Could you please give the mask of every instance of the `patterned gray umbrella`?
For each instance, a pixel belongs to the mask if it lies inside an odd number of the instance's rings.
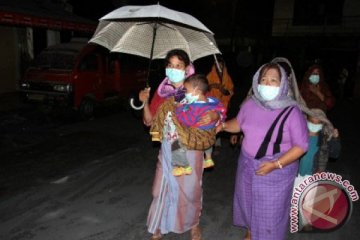
[[[117,9],[102,17],[93,36],[89,42],[95,43],[105,47],[111,51],[131,54],[145,57],[150,59],[148,73],[150,72],[151,60],[165,58],[168,51],[176,48],[186,51],[192,61],[205,56],[219,54],[220,52],[216,44],[213,33],[204,25],[198,20],[192,16],[183,12],[175,11],[157,4],[158,5],[136,6],[125,6]],[[140,109],[144,106],[137,107],[133,105],[133,98],[129,102],[134,109]]]
[[[152,59],[164,58],[169,50],[176,48],[182,49],[187,52],[192,61],[205,56],[220,53],[216,43],[212,32],[197,19],[188,14],[169,9],[158,4],[159,5],[135,6],[127,6],[119,8],[113,11],[101,18],[97,28],[90,42],[99,44],[107,48],[111,51],[132,54]]]

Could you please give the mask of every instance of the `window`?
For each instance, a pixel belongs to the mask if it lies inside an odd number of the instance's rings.
[[[97,71],[98,67],[97,55],[95,54],[89,54],[84,58],[80,64],[79,69],[81,71]]]
[[[336,25],[341,24],[342,19],[343,11],[344,0],[295,0],[294,11],[293,25],[306,25],[311,26],[332,25]]]
[[[55,69],[68,70],[73,68],[75,61],[75,54],[71,52],[53,51],[43,51],[42,53],[37,56],[32,65],[34,67],[42,68],[47,69]]]

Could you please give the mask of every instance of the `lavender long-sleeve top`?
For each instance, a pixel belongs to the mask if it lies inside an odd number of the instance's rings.
[[[242,144],[242,149],[251,156],[255,157],[261,144],[263,141],[268,130],[276,118],[283,109],[268,110],[258,105],[251,98],[242,105],[237,117],[237,121],[244,134],[244,138]],[[306,151],[308,147],[308,134],[306,120],[300,109],[295,105],[293,110],[292,110],[284,124],[282,140],[280,144],[280,153],[284,153],[296,145]],[[273,134],[271,138],[269,146],[266,152],[266,156],[273,156],[273,146],[275,142],[277,134]],[[279,125],[278,123],[274,130],[274,133],[278,133]]]

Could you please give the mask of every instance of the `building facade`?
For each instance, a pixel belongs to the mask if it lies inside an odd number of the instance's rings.
[[[68,41],[73,37],[90,37],[96,27],[96,22],[77,16],[72,13],[72,7],[65,1],[48,0],[38,1],[16,0],[2,0],[0,3],[0,50],[2,54],[0,56],[0,93],[11,92],[18,90],[18,85],[24,72],[34,57],[43,49],[48,46],[63,42]]]
[[[346,94],[350,97],[354,95],[360,96],[360,32],[360,1],[356,0],[276,0],[274,6],[274,11],[272,25],[272,38],[279,53],[286,52],[294,60],[297,67],[299,77],[300,78],[309,65],[315,62],[321,63],[326,71],[327,80],[332,87],[336,94],[338,87],[338,80],[341,69],[345,67],[349,73],[346,85]]]

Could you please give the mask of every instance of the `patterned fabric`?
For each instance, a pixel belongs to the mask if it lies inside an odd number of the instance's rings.
[[[167,100],[160,106],[153,119],[153,123],[150,129],[150,134],[155,134],[159,136],[159,140],[162,141],[163,139],[163,132],[164,120],[168,114],[168,112],[171,112],[171,117],[174,124],[175,125],[180,142],[188,149],[193,150],[203,150],[208,148],[212,146],[215,142],[215,135],[216,137],[215,129],[203,130],[197,128],[189,127],[185,127],[179,123],[176,117],[175,112],[175,107],[174,98],[172,97]]]
[[[251,229],[251,240],[285,240],[287,235],[288,230],[289,216],[291,200],[291,194],[294,182],[298,169],[298,162],[296,161],[282,169],[277,169],[264,176],[259,176],[254,173],[258,169],[260,164],[265,161],[272,161],[279,156],[265,157],[259,160],[256,160],[244,151],[242,149],[239,159],[236,178],[234,200],[233,217],[234,225]]]
[[[100,21],[90,42],[98,44],[108,49],[113,52],[127,53],[151,59],[160,59],[165,58],[167,52],[175,48],[181,49],[187,52],[192,61],[206,56],[220,53],[213,35],[213,33],[201,31],[185,25],[179,24],[161,19],[161,24],[156,24],[157,21],[146,18],[142,21],[137,18],[134,21],[118,19],[112,21],[103,19]],[[156,26],[156,39],[152,42],[152,37],[154,32]],[[179,12],[175,12],[171,17],[178,16]]]
[[[154,233],[159,228],[162,234],[170,232],[179,233],[183,233],[198,225],[202,207],[202,185],[203,163],[203,151],[186,150],[186,156],[193,171],[191,175],[185,175],[178,177],[172,176],[171,153],[171,143],[176,140],[177,134],[173,134],[176,124],[172,122],[173,116],[168,112],[165,117],[163,133],[164,133],[160,152],[158,158],[157,168],[152,190],[153,200],[150,207],[147,223],[149,233]]]
[[[215,127],[218,121],[213,122],[203,125],[198,124],[198,121],[209,111],[216,111],[220,116],[220,121],[224,120],[226,117],[225,113],[225,109],[222,103],[217,99],[212,97],[208,97],[208,102],[197,102],[190,104],[183,104],[177,107],[176,108],[176,116],[180,123],[187,127],[195,127],[203,130],[207,130],[211,129]]]

